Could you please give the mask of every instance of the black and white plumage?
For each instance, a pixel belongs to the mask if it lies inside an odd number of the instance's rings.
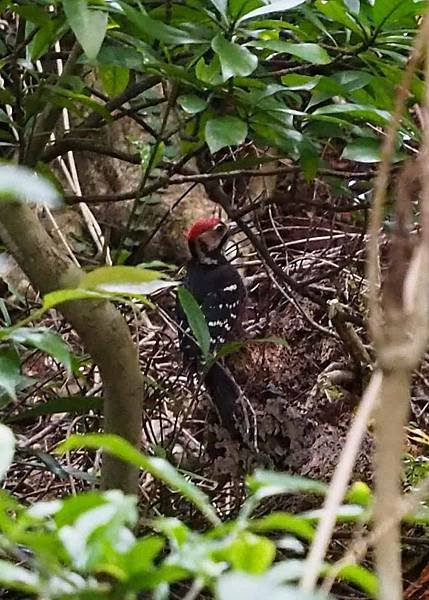
[[[211,339],[210,351],[214,353],[226,342],[239,335],[246,301],[246,291],[238,270],[228,262],[221,252],[228,236],[228,227],[218,219],[214,217],[210,219],[202,219],[196,222],[188,234],[188,243],[192,257],[188,265],[186,276],[183,283],[184,287],[190,291],[200,306],[205,317]],[[235,438],[237,434],[237,421],[240,410],[239,403],[242,392],[227,369],[217,361],[204,376],[205,385],[219,413],[222,423]],[[179,327],[179,341],[182,352],[186,361],[199,367],[200,351],[194,340],[185,314],[179,302],[177,302],[177,312]]]

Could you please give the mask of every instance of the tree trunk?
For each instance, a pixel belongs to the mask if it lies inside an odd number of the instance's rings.
[[[140,443],[142,424],[143,377],[139,367],[137,351],[125,320],[110,302],[102,300],[75,300],[60,305],[59,309],[79,335],[86,349],[99,367],[104,387],[104,432],[118,434],[136,446]],[[59,289],[76,287],[83,273],[66,257],[60,252],[30,208],[23,204],[0,202],[0,236],[34,286],[43,294]],[[138,488],[138,473],[135,468],[109,456],[103,456],[101,484],[103,488],[118,488],[128,493],[136,493]]]

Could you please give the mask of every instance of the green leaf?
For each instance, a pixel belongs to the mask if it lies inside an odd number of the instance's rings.
[[[228,561],[234,569],[257,575],[264,573],[274,560],[276,552],[275,544],[267,538],[261,537],[248,532],[244,532],[236,538],[228,549],[220,553],[220,557]]]
[[[14,455],[15,449],[15,438],[10,428],[0,423],[0,481],[3,479],[12,463]],[[0,578],[1,581],[1,575]]]
[[[379,589],[378,580],[376,576],[363,566],[356,564],[343,565],[338,571],[335,566],[332,571],[336,578],[353,584],[359,587],[367,594],[376,600],[379,596]],[[330,576],[330,570],[327,568],[327,576]]]
[[[195,114],[199,113],[203,111],[207,108],[207,101],[199,96],[193,95],[182,95],[177,98],[178,103],[184,111],[190,114]]]
[[[119,3],[127,17],[146,38],[146,36],[152,40],[158,40],[167,44],[178,45],[207,43],[207,41],[197,36],[195,37],[180,29],[166,24],[159,20],[151,18],[144,9],[139,10],[120,0]]]
[[[363,31],[354,18],[350,13],[348,13],[343,3],[337,0],[329,0],[327,3],[323,0],[316,0],[315,5],[320,12],[330,18],[334,21],[341,24],[351,31],[355,32],[361,39],[364,36]]]
[[[275,0],[267,2],[265,6],[252,10],[240,18],[239,22],[246,20],[251,19],[262,16],[268,14],[278,12],[282,12],[303,4],[305,0]]]
[[[11,398],[15,398],[16,393],[15,391],[17,386],[22,379],[19,355],[14,347],[9,346],[0,347],[0,390],[3,389]]]
[[[373,501],[373,496],[370,488],[366,483],[361,481],[358,481],[353,483],[351,487],[346,496],[347,502],[354,504],[358,504],[365,507],[369,507]]]
[[[249,529],[259,532],[276,531],[287,531],[307,540],[312,540],[314,536],[314,529],[304,518],[291,514],[283,512],[273,512],[259,519],[253,519],[248,522]]]
[[[147,295],[168,287],[175,287],[178,282],[166,281],[162,281],[166,274],[155,271],[128,266],[113,266],[111,267],[101,267],[85,274],[79,284],[79,288],[92,290],[91,289],[114,293],[120,293],[140,295]]]
[[[258,41],[253,44],[273,50],[279,53],[283,53],[290,54],[313,64],[322,65],[328,64],[331,62],[331,58],[326,50],[317,44],[313,43],[290,43],[280,40],[267,40],[262,43]]]
[[[99,65],[98,69],[102,84],[105,91],[108,96],[115,96],[120,94],[124,91],[128,84],[129,78],[129,69],[123,66],[113,65]]]
[[[320,80],[320,76],[310,76],[294,74],[290,74],[281,77],[281,81],[286,88],[290,90],[311,90],[317,86]]]
[[[228,40],[220,33],[212,40],[212,48],[219,57],[224,81],[226,81],[232,77],[237,76],[248,76],[256,69],[258,62],[257,57],[246,48]]]
[[[195,73],[197,78],[203,82],[212,86],[215,86],[223,83],[223,79],[222,75],[220,71],[220,58],[216,54],[207,65],[203,57],[200,58],[195,67]]]
[[[7,422],[12,423],[30,419],[36,417],[47,415],[64,413],[79,414],[86,414],[91,410],[102,410],[103,406],[103,398],[92,396],[67,396],[65,397],[57,397],[50,399],[45,402],[39,402],[33,407],[22,411],[18,414],[7,419]]]
[[[36,203],[45,204],[52,207],[58,206],[62,202],[54,186],[48,181],[26,167],[8,164],[2,164],[0,167],[0,201],[20,201],[30,203]]]
[[[46,294],[43,298],[43,310],[45,311],[55,307],[65,302],[76,300],[89,299],[99,300],[102,299],[106,299],[110,297],[108,294],[104,294],[90,290],[82,289],[62,289]]]
[[[178,298],[193,334],[200,348],[204,358],[207,358],[210,350],[210,333],[203,313],[194,296],[184,287],[180,287],[178,290]]]
[[[249,492],[259,500],[275,495],[282,494],[292,494],[301,492],[325,494],[328,488],[325,484],[302,477],[268,471],[256,470],[255,473],[247,478],[247,485]]]
[[[213,4],[218,11],[226,21],[227,12],[228,0],[210,0],[211,4]]]
[[[321,107],[317,109],[308,116],[311,118],[321,115],[338,115],[354,117],[368,121],[380,125],[385,125],[391,119],[391,115],[389,112],[377,109],[370,105],[366,105],[348,103],[334,104]]]
[[[26,328],[13,329],[7,336],[7,338],[17,343],[34,347],[50,355],[65,366],[70,373],[72,368],[71,354],[66,344],[59,334],[46,328]]]
[[[115,435],[99,434],[89,434],[85,435],[73,435],[66,440],[57,449],[61,452],[83,447],[96,449],[100,448],[112,455],[124,461],[139,467],[148,472],[154,477],[162,481],[193,503],[206,517],[212,525],[218,525],[220,521],[207,496],[197,487],[180,474],[171,464],[161,458],[145,456],[137,450],[128,442]]]
[[[379,162],[381,159],[381,141],[373,138],[360,138],[347,144],[342,153],[341,158],[347,160],[364,163],[368,163]],[[396,152],[393,160],[396,162],[405,158]]]
[[[225,147],[230,146],[236,146],[241,144],[245,141],[247,134],[247,124],[238,117],[230,116],[225,116],[223,117],[216,117],[207,121],[205,129],[205,138],[212,154]]]
[[[70,26],[83,49],[89,61],[94,61],[97,56],[105,37],[107,29],[108,16],[107,12],[92,9],[88,8],[88,4],[87,0],[63,0],[63,8]]]

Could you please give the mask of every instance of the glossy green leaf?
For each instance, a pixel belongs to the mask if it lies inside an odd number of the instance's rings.
[[[225,147],[232,146],[236,146],[241,144],[245,141],[247,134],[247,124],[239,118],[234,116],[225,116],[223,117],[217,117],[207,121],[205,129],[205,138],[212,154]]]
[[[370,138],[360,138],[347,144],[342,153],[341,158],[355,162],[366,163],[380,162],[381,158],[381,140]],[[405,157],[397,153],[396,152],[393,158],[394,162],[400,160]]]
[[[115,96],[120,94],[124,91],[128,84],[129,78],[129,69],[123,66],[113,65],[99,65],[98,69],[103,87],[107,95],[111,96]]]
[[[85,274],[82,278],[79,284],[79,288],[92,290],[92,289],[106,292],[145,295],[150,294],[165,288],[177,286],[177,282],[163,281],[165,275],[159,272],[128,266],[114,266],[110,267],[101,267]]]
[[[253,519],[249,521],[249,528],[253,531],[261,532],[276,531],[287,531],[304,539],[308,540],[312,540],[314,536],[314,528],[308,522],[308,521],[298,516],[284,512],[273,512],[259,519]]]
[[[88,434],[86,435],[73,435],[66,440],[58,447],[58,451],[63,452],[73,449],[85,447],[105,450],[110,454],[122,460],[130,463],[147,471],[154,477],[164,482],[194,504],[206,517],[212,524],[217,525],[220,521],[207,496],[197,487],[179,473],[170,463],[163,459],[155,457],[148,457],[138,451],[128,442],[115,435],[99,434]]]
[[[21,372],[20,359],[18,354],[13,346],[4,346],[0,348],[0,391],[4,390],[9,397],[15,398],[17,384],[18,385],[22,378]]]
[[[281,77],[281,81],[286,88],[290,90],[304,90],[308,91],[314,89],[318,84],[320,80],[320,76],[310,76],[295,74],[289,74]]]
[[[348,103],[341,104],[335,104],[324,106],[315,110],[309,117],[315,117],[321,115],[331,115],[335,116],[338,115],[344,117],[354,117],[358,118],[381,125],[385,125],[390,120],[391,116],[389,112],[377,109],[372,106]]]
[[[11,164],[0,164],[0,201],[20,201],[29,203],[44,204],[55,207],[61,204],[61,199],[57,191],[53,185],[45,179],[29,169],[25,167]]]
[[[330,18],[335,22],[340,23],[348,29],[356,34],[361,38],[364,36],[362,28],[357,23],[354,17],[347,11],[345,6],[341,0],[330,0],[326,3],[325,0],[316,0],[315,5],[320,12]]]
[[[317,44],[313,43],[291,43],[280,40],[269,40],[262,43],[256,41],[254,45],[259,45],[265,48],[270,49],[276,52],[289,54],[316,65],[325,65],[331,63],[331,58],[326,50]]]
[[[282,494],[292,494],[301,492],[325,494],[327,490],[326,484],[302,477],[268,471],[256,470],[255,473],[247,478],[247,486],[250,493],[258,499],[261,499],[275,495]]]
[[[225,38],[222,34],[218,34],[212,41],[212,48],[219,57],[223,78],[225,82],[232,77],[237,76],[248,76],[257,68],[258,60],[256,56],[246,48],[237,44],[231,42]]]
[[[109,295],[91,290],[83,289],[63,289],[48,293],[43,298],[43,310],[48,310],[57,306],[65,302],[76,300],[89,299],[97,300],[109,298]]]
[[[265,6],[252,10],[240,18],[239,22],[246,20],[252,19],[268,14],[279,12],[283,12],[296,7],[304,3],[305,0],[274,0],[266,3]]]
[[[32,327],[26,328],[22,328],[14,329],[9,333],[7,337],[17,343],[36,348],[50,355],[65,366],[70,373],[72,369],[71,354],[65,342],[59,334],[46,328],[41,328]]]
[[[0,481],[4,478],[8,470],[12,463],[14,455],[15,449],[15,438],[10,428],[0,423]]]
[[[89,61],[94,61],[96,58],[106,35],[108,18],[107,12],[93,9],[88,7],[88,0],[63,0],[63,8],[70,26],[83,49]]]
[[[182,95],[177,98],[178,103],[184,111],[190,114],[195,114],[199,113],[203,111],[207,108],[207,101],[199,96],[193,95]]]
[[[210,333],[203,313],[198,303],[192,294],[185,287],[180,287],[178,290],[178,298],[185,314],[193,335],[199,346],[204,357],[208,356],[210,348]]]

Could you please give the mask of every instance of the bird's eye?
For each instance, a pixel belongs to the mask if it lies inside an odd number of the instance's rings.
[[[219,225],[216,225],[214,229],[218,232],[223,231],[224,227],[225,226],[221,223],[217,224]]]

